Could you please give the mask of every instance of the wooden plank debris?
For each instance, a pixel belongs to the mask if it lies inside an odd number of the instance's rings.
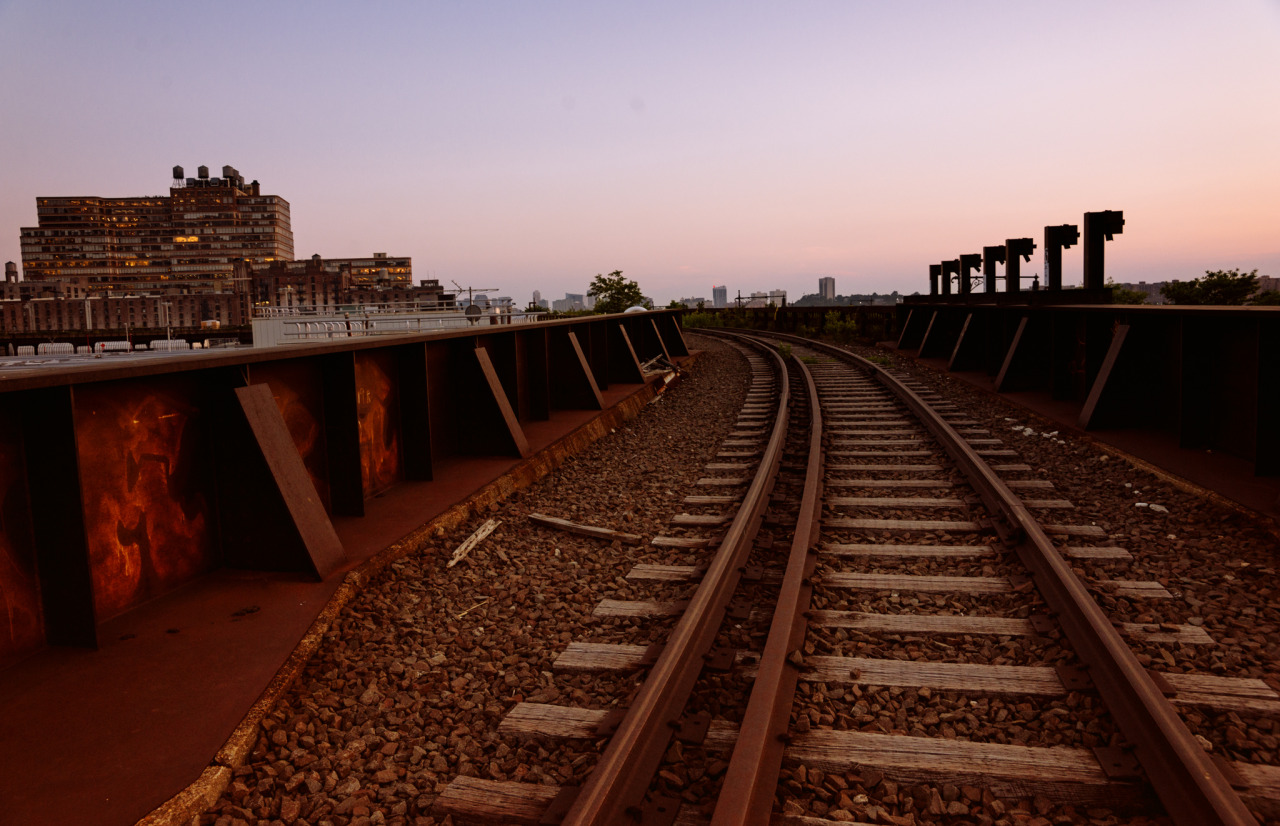
[[[1046,534],[1055,535],[1077,536],[1097,538],[1102,538],[1106,536],[1106,532],[1100,527],[1092,525],[1043,525],[1042,527]]]
[[[981,530],[981,526],[975,521],[911,520],[841,518],[829,518],[822,521],[827,528],[870,530],[910,531],[932,531],[977,532]]]
[[[1042,666],[1016,666],[820,656],[805,657],[805,679],[814,682],[841,683],[858,683],[863,685],[921,687],[947,691],[1059,696],[1067,692],[1054,669]]]
[[[961,558],[996,555],[997,551],[993,547],[986,545],[936,545],[869,543],[824,543],[821,548],[820,553],[836,556],[871,557],[900,557],[904,558],[923,557],[954,557]]]
[[[587,709],[540,703],[520,702],[508,712],[499,725],[499,732],[521,736],[540,736],[556,738],[595,738],[597,728],[608,712],[604,710]]]
[[[617,540],[627,544],[640,545],[644,540],[642,536],[618,531],[606,528],[583,525],[566,520],[541,514],[532,513],[527,516],[528,520],[542,526],[561,530],[578,535],[609,541]]]
[[[826,587],[852,589],[981,594],[999,594],[1012,592],[1012,586],[1008,579],[999,577],[898,575],[827,572],[820,578],[820,583]]]
[[[1065,747],[1034,747],[847,731],[814,730],[794,736],[785,756],[809,767],[831,772],[845,772],[861,768],[874,769],[897,782],[966,785],[988,788],[998,796],[1021,798],[1041,795],[1055,802],[1115,804],[1137,802],[1143,793],[1140,784],[1120,784],[1108,779],[1090,750]]]
[[[1178,692],[1169,699],[1177,705],[1201,706],[1274,717],[1280,716],[1280,695],[1265,682],[1256,678],[1235,678],[1204,674],[1181,674],[1164,672],[1161,676]]]
[[[713,515],[699,514],[679,513],[672,516],[669,521],[672,525],[693,526],[717,526],[726,524],[732,521],[733,515]]]
[[[854,478],[850,479],[833,479],[826,481],[825,485],[830,488],[841,487],[864,487],[887,488],[949,488],[954,487],[954,483],[948,480],[936,479],[887,479]]]
[[[674,601],[642,601],[603,599],[592,612],[592,617],[603,618],[645,618],[681,615],[688,606],[688,600]]]
[[[451,568],[467,557],[479,544],[485,538],[489,535],[501,524],[499,520],[489,519],[484,523],[469,537],[461,543],[452,556],[446,567]]]
[[[961,499],[953,498],[918,497],[831,497],[827,500],[831,505],[853,507],[888,508],[908,508],[913,507],[936,508],[960,507],[964,504]]]
[[[629,580],[648,581],[686,581],[700,577],[701,568],[691,565],[668,565],[639,563],[635,565],[624,577]]]
[[[829,457],[848,458],[901,457],[926,457],[932,455],[932,451],[924,450],[900,450],[878,449],[876,450],[830,450],[825,454]]]
[[[553,669],[563,671],[606,671],[635,669],[643,662],[649,646],[641,645],[579,642],[571,642],[553,663]]]
[[[1066,555],[1073,558],[1086,559],[1133,560],[1132,554],[1127,550],[1119,547],[1109,546],[1067,546],[1064,550]]]
[[[1120,632],[1137,640],[1149,642],[1165,642],[1196,645],[1214,644],[1213,638],[1201,627],[1189,625],[1134,623],[1126,623],[1116,625]]]
[[[966,635],[983,634],[1021,636],[1030,636],[1036,634],[1028,619],[995,617],[979,617],[948,615],[886,614],[829,610],[815,610],[811,619],[812,624],[828,627],[843,627],[878,633],[934,634]]]
[[[1109,590],[1116,595],[1134,598],[1149,599],[1172,599],[1173,595],[1160,583],[1156,581],[1109,580],[1101,580],[1096,584]]]
[[[877,463],[845,464],[829,463],[827,467],[828,471],[833,473],[840,472],[887,472],[898,473],[921,472],[934,472],[943,470],[942,465],[932,464],[911,464]]]
[[[558,786],[512,781],[497,781],[460,775],[453,779],[435,801],[434,808],[439,814],[449,814],[472,821],[500,823],[537,824],[546,809],[559,792]]]
[[[704,537],[684,537],[656,536],[651,541],[651,545],[657,547],[662,547],[692,549],[699,549],[708,547],[712,544],[712,540]]]
[[[831,440],[833,444],[849,447],[894,446],[920,445],[923,440],[919,438],[907,439],[890,439],[841,437],[837,436]]]

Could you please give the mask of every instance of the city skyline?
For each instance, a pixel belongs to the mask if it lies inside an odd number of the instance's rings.
[[[546,295],[582,292],[595,274],[620,269],[658,304],[727,284],[731,294],[782,289],[794,297],[814,293],[820,277],[835,277],[840,293],[928,292],[927,265],[1022,235],[1039,239],[1046,224],[1079,223],[1084,211],[1123,209],[1127,227],[1107,251],[1108,275],[1120,282],[1190,279],[1220,267],[1280,275],[1279,209],[1272,195],[1280,164],[1272,148],[1280,137],[1280,71],[1272,58],[1280,26],[1280,3],[1251,0],[1221,4],[1077,4],[1071,10],[1003,3],[894,5],[811,3],[776,10],[712,4],[615,9],[568,2],[535,7],[392,5],[356,9],[333,3],[220,6],[217,37],[203,32],[213,23],[189,4],[49,7],[20,0],[0,4],[0,97],[9,127],[0,138],[7,178],[0,195],[0,261],[20,261],[19,228],[34,225],[36,198],[133,194],[163,194],[171,165],[246,168],[292,205],[296,256],[351,257],[386,248],[414,258],[420,277],[491,287],[523,304],[536,288]],[[1079,248],[1064,256],[1064,284],[1080,283]],[[1038,256],[1023,274],[1040,272]]]

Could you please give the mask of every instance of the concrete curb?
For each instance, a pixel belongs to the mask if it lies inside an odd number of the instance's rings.
[[[433,535],[441,535],[457,527],[477,513],[551,473],[570,456],[582,450],[636,415],[680,377],[677,371],[673,381],[653,380],[614,406],[559,439],[428,522],[349,571],[288,658],[201,775],[187,787],[137,822],[136,826],[198,826],[200,816],[214,805],[230,784],[235,770],[245,763],[257,741],[261,723],[293,685],[320,646],[325,634],[346,605],[394,562],[408,555]],[[702,352],[695,352],[681,361],[681,369],[697,361]]]

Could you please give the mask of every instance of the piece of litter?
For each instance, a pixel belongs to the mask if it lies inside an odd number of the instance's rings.
[[[500,524],[499,520],[489,519],[457,548],[446,567],[451,568],[471,553],[474,548]]]

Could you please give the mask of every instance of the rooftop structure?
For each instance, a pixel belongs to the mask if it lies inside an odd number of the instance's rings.
[[[169,195],[116,197],[78,196],[37,198],[38,226],[21,228],[22,265],[25,280],[57,280],[75,283],[96,291],[166,290],[184,292],[229,290],[233,264],[238,258],[256,262],[292,259],[294,254],[289,203],[277,195],[262,195],[257,181],[246,184],[236,169],[224,165],[221,178],[210,178],[207,167],[199,167],[197,178],[183,178],[183,168],[175,165]]]

